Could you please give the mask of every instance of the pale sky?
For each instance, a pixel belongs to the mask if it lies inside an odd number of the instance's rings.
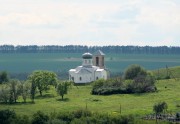
[[[0,0],[0,45],[6,44],[19,45],[71,45],[69,44],[78,45],[86,45],[90,46],[95,45],[101,46],[110,45],[136,45],[145,46],[143,45],[160,46],[164,45],[171,46],[180,46],[180,0]]]

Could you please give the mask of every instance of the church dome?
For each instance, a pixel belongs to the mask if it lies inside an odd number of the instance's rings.
[[[82,56],[83,59],[92,59],[92,57],[93,57],[91,53],[84,53]]]

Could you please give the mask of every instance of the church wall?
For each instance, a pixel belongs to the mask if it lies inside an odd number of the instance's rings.
[[[103,71],[98,71],[95,73],[95,77],[96,81],[98,79],[105,79],[106,81],[107,77],[107,73],[104,69]]]
[[[74,77],[74,82],[77,83],[85,83],[93,81],[92,76],[92,74],[75,74]]]

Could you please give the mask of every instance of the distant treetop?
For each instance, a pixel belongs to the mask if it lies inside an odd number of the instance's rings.
[[[41,46],[33,45],[22,46],[4,45],[0,45],[0,53],[82,53],[89,52],[93,53],[96,51],[101,50],[105,53],[107,54],[108,53],[127,54],[180,54],[180,46],[169,46],[171,47],[165,46],[92,46],[74,45],[68,45],[64,46],[52,45]]]

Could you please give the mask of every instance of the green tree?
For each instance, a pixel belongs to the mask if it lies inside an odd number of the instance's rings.
[[[11,103],[15,102],[15,104],[17,100],[19,95],[21,94],[20,87],[19,88],[20,82],[18,80],[12,79],[14,80],[10,80],[8,84],[10,88],[10,95],[9,102]]]
[[[68,90],[69,85],[70,87],[70,82],[64,81],[66,82],[59,82],[57,86],[57,93],[62,97],[62,101],[63,99],[65,94],[67,94]]]
[[[19,87],[20,93],[24,101],[25,103],[27,98],[30,94],[31,88],[31,85],[28,81],[24,82],[24,81],[20,83]]]
[[[10,88],[7,84],[3,84],[2,86],[1,84],[0,91],[0,101],[6,103],[8,103],[10,96]]]
[[[56,86],[57,76],[54,72],[46,71],[35,71],[29,76],[29,80],[32,84],[32,88],[31,92],[33,93],[31,93],[32,95],[36,88],[37,87],[41,96],[42,96],[42,91],[48,90],[48,86],[51,85],[52,85]]]
[[[144,76],[140,75],[135,78],[134,79],[132,84],[133,92],[138,93],[148,92],[152,92],[156,91],[155,83],[155,79],[154,76],[152,76],[148,74],[149,75]]]
[[[0,73],[0,83],[7,82],[9,81],[8,75],[6,71],[4,71]]]
[[[137,65],[132,65],[128,67],[125,72],[124,77],[125,79],[129,79],[133,80],[135,78],[140,75],[142,76],[146,76],[147,74],[147,73],[141,66]]]
[[[32,102],[33,104],[34,102],[36,91],[36,86],[34,81],[32,81],[30,94]]]

